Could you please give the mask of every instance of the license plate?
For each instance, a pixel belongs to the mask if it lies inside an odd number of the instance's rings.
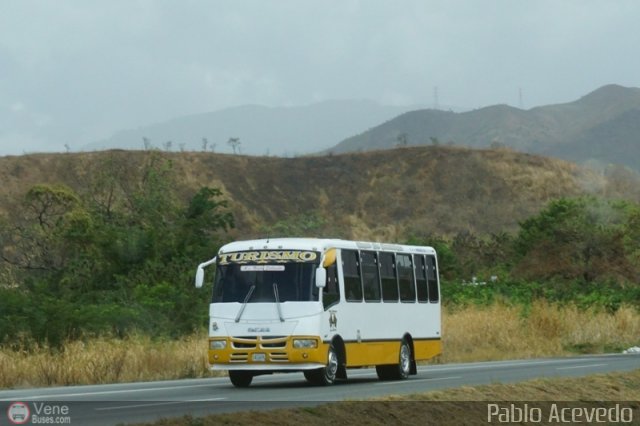
[[[255,362],[265,362],[266,360],[266,354],[262,353],[254,353],[252,356],[252,360]]]

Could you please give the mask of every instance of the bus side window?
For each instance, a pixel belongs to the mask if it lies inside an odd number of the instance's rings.
[[[419,302],[428,302],[429,298],[428,293],[427,269],[425,259],[423,255],[414,255],[414,266],[416,281],[417,293],[417,297]]]
[[[362,280],[364,292],[364,297],[366,302],[380,302],[381,298],[380,282],[378,261],[376,252],[361,251],[362,275]]]
[[[380,263],[380,268],[383,302],[397,302],[399,297],[398,290],[398,286],[396,269],[394,261],[394,254],[386,252],[379,253]]]
[[[416,296],[413,267],[410,255],[402,254],[398,254],[396,258],[397,262],[397,268],[399,280],[399,284],[400,298],[402,302],[416,302]]]
[[[327,268],[327,276],[326,285],[323,290],[323,305],[325,310],[338,302],[340,297],[338,281],[337,268],[336,262]]]
[[[430,254],[427,258],[428,274],[427,272],[428,279],[428,283],[429,301],[435,303],[439,302],[438,278],[436,263],[436,257]]]
[[[344,279],[345,297],[348,302],[361,302],[363,297],[360,270],[360,261],[358,252],[354,250],[342,250],[341,252],[343,273]]]

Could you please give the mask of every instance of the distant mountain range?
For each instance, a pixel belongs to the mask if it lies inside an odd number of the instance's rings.
[[[91,151],[111,149],[143,150],[151,146],[167,151],[203,151],[203,138],[208,139],[207,150],[222,153],[231,153],[234,149],[228,144],[229,138],[238,138],[240,143],[238,147],[240,153],[251,155],[264,155],[291,156],[321,151],[335,145],[338,141],[367,129],[417,107],[411,106],[400,107],[379,105],[371,101],[340,100],[322,102],[306,106],[288,107],[269,107],[253,105],[242,106],[218,111],[181,117],[155,124],[118,132],[108,139],[85,145],[80,151]],[[147,140],[146,147],[143,138]]]
[[[235,149],[228,142],[230,138],[238,138],[237,152],[248,155],[288,157],[313,153],[340,153],[387,149],[402,145],[452,145],[476,148],[507,147],[518,151],[556,157],[579,163],[587,162],[598,165],[621,164],[640,170],[640,89],[608,84],[573,102],[539,107],[524,110],[505,105],[498,105],[462,112],[406,107],[383,106],[371,101],[327,101],[306,106],[286,107],[270,107],[250,105],[176,118],[168,121],[119,132],[107,139],[84,146],[81,151],[112,149],[139,150],[157,148],[166,151],[203,151],[206,137],[208,152],[233,153]]]
[[[504,146],[524,152],[543,154],[581,163],[589,161],[605,164],[613,163],[626,165],[638,169],[640,165],[640,89],[611,85],[606,85],[572,103],[545,106],[524,110],[504,105],[497,105],[460,113],[429,109],[408,112],[357,135],[344,140],[327,151],[334,153],[386,149],[401,145],[449,144],[478,148]]]

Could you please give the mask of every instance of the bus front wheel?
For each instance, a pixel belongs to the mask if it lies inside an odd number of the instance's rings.
[[[243,388],[250,386],[253,378],[253,374],[247,371],[242,371],[232,370],[228,372],[229,376],[231,382],[234,386]]]
[[[335,380],[339,364],[338,355],[333,345],[329,347],[327,358],[327,365],[319,369],[309,370],[304,371],[304,376],[311,383],[324,386],[333,384]]]

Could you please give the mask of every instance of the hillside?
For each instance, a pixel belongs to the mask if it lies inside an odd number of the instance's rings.
[[[402,240],[411,235],[452,234],[465,230],[481,234],[515,230],[519,221],[535,213],[551,199],[589,192],[640,200],[640,186],[637,179],[628,174],[618,174],[609,178],[564,161],[504,150],[474,150],[454,147],[428,146],[350,154],[297,158],[252,157],[205,153],[154,153],[171,160],[178,182],[178,192],[189,198],[200,185],[219,186],[230,201],[237,225],[233,237],[265,236],[281,229],[303,229],[321,236],[382,240]],[[87,192],[87,179],[107,158],[124,167],[137,167],[150,152],[109,151],[83,154],[45,154],[0,158],[0,205],[2,209],[20,211],[19,198],[35,183],[65,183],[80,192]],[[303,222],[307,228],[295,227]]]
[[[421,110],[409,112],[358,135],[344,140],[329,151],[336,153],[362,151],[398,146],[398,135],[406,134],[408,145],[420,145],[438,143],[460,145],[470,147],[506,146],[523,152],[538,153],[577,162],[595,160],[604,164],[615,163],[637,168],[640,155],[640,89],[609,85],[601,88],[571,103],[538,107],[526,111],[504,105],[493,106],[462,113],[428,110]]]
[[[209,142],[207,150],[222,153],[233,153],[232,148],[226,143],[230,137],[240,138],[242,154],[289,156],[319,151],[355,133],[376,125],[411,109],[410,107],[399,107],[379,105],[371,101],[337,100],[317,103],[305,106],[279,107],[268,107],[256,105],[248,105],[211,112],[180,117],[167,121],[118,132],[106,140],[99,141],[83,146],[82,151],[114,149],[144,150],[143,136],[147,138],[154,147],[166,150],[165,144],[171,140],[171,151],[202,151],[202,138],[207,138]]]

